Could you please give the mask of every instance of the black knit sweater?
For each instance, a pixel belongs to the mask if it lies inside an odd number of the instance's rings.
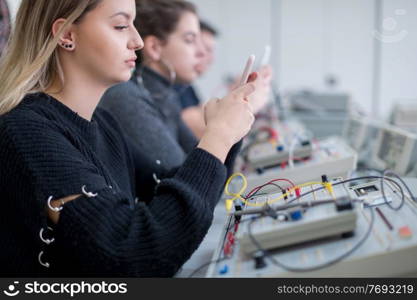
[[[187,156],[196,146],[198,141],[182,120],[178,106],[175,100],[170,97],[171,93],[165,93],[165,97],[153,99],[149,92],[135,74],[129,81],[114,86],[106,91],[100,102],[99,107],[108,111],[116,120],[119,124],[129,144],[136,168],[142,170],[138,176],[140,188],[136,194],[142,199],[152,197],[156,183],[156,178],[164,178],[172,169],[180,166],[185,160]],[[164,78],[155,74],[151,81],[153,86],[159,86],[161,90],[166,90],[164,86],[168,84]],[[146,77],[154,72],[144,71]]]
[[[174,169],[182,165],[188,155],[196,146],[198,142],[196,138],[182,120],[180,107],[177,100],[178,94],[167,79],[149,68],[141,66],[129,81],[114,86],[106,91],[100,102],[99,107],[108,111],[118,122],[127,140],[133,156],[136,169],[141,170],[137,177],[138,187],[137,194],[142,200],[146,200],[153,196],[157,178],[162,179]],[[241,147],[241,143],[237,143],[230,152],[225,163],[229,176],[233,170],[235,159]]]
[[[226,179],[226,168],[218,159],[202,149],[194,149],[171,178],[164,179],[157,187],[153,200],[146,204],[135,200],[136,172],[129,150],[117,124],[108,113],[100,109],[96,109],[91,122],[82,118],[60,102],[45,94],[38,93],[27,97],[12,111],[0,117],[0,186],[2,207],[0,211],[0,275],[21,277],[48,276],[122,276],[165,277],[174,275],[182,264],[188,259],[204,237],[212,221],[213,211]],[[47,216],[47,200],[51,196],[55,199],[78,194],[82,196],[63,205],[58,224],[50,225]],[[41,240],[40,232],[43,227],[43,239],[54,237],[54,241],[49,245]],[[54,232],[49,236],[48,225]],[[50,263],[49,269],[40,264]]]

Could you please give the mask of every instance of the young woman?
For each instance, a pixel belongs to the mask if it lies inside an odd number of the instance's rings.
[[[188,2],[180,0],[136,0],[137,16],[135,22],[136,27],[144,38],[144,48],[137,54],[143,59],[129,82],[114,86],[106,92],[99,105],[110,112],[119,121],[134,150],[135,164],[137,168],[145,171],[140,174],[141,185],[148,187],[140,190],[138,194],[142,199],[146,200],[152,197],[155,185],[173,169],[183,164],[187,156],[197,146],[198,140],[182,120],[178,94],[173,88],[174,83],[184,83],[193,81],[198,75],[198,66],[204,53],[204,49],[199,41],[200,31],[199,21],[195,6]],[[240,148],[240,144],[236,144],[230,152],[225,164],[229,175],[232,171],[235,159]],[[250,81],[255,81],[257,76],[253,76]],[[119,99],[124,99],[122,104]]]
[[[198,145],[171,177],[160,182],[149,205],[136,200],[137,175],[143,170],[134,169],[128,147],[117,122],[106,112],[96,107],[105,90],[115,84],[129,79],[136,57],[135,52],[144,45],[134,25],[135,0],[59,0],[24,0],[20,6],[8,49],[0,64],[0,185],[2,205],[0,212],[0,235],[2,242],[0,253],[0,275],[9,277],[88,276],[172,276],[199,245],[210,225],[214,208],[226,177],[225,161],[231,147],[247,133],[254,120],[250,105],[245,99],[256,88],[250,82],[219,101],[212,100],[206,108],[207,131]]]
[[[143,61],[136,70],[130,81],[114,86],[107,91],[100,102],[100,106],[110,112],[118,120],[132,147],[136,168],[142,170],[138,178],[141,183],[138,195],[142,200],[146,201],[153,196],[155,185],[163,178],[170,175],[172,169],[181,166],[199,142],[181,118],[181,109],[177,100],[178,95],[172,88],[174,82],[190,82],[197,76],[197,66],[203,53],[198,38],[200,33],[199,22],[194,4],[180,0],[136,0],[137,16],[135,22],[136,27],[144,37],[144,47],[138,54]],[[234,162],[240,148],[240,144],[236,144],[230,152],[225,163],[229,175],[232,171]]]

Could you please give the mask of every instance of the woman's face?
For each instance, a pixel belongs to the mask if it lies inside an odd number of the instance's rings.
[[[213,63],[214,61],[215,43],[215,36],[211,33],[207,31],[202,31],[200,36],[201,42],[202,43],[205,55],[201,58],[197,68],[198,71],[200,76],[206,72]]]
[[[131,75],[131,71],[135,66],[135,62],[136,58],[135,51],[143,47],[143,42],[133,23],[136,13],[135,0],[102,0],[96,8],[89,12],[82,18],[80,22],[74,25],[75,47],[73,53],[75,61],[82,70],[105,85],[107,86],[124,81],[128,81]]]
[[[186,12],[181,17],[175,31],[168,36],[166,43],[163,44],[161,52],[161,58],[175,70],[176,74],[176,81],[179,83],[189,83],[195,80],[198,76],[198,71],[197,67],[200,61],[200,57],[204,55],[203,48],[201,42],[199,41],[200,29],[198,17],[194,13]]]

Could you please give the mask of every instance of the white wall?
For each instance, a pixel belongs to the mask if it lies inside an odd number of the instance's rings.
[[[7,3],[12,17],[12,19],[13,21],[17,12],[17,10],[20,4],[21,0],[6,0]]]
[[[238,0],[192,0],[198,7],[201,15],[221,31],[218,41],[217,56],[215,63],[211,69],[199,82],[199,86],[205,99],[214,96],[221,96],[221,92],[219,89],[219,84],[226,74],[238,74],[242,72],[248,56],[253,53],[258,57],[262,56],[266,44],[270,44],[271,40],[271,21],[270,17],[271,1],[269,0],[246,1]]]
[[[376,28],[376,9],[375,0],[265,0],[261,1],[243,0],[225,0],[221,1],[191,0],[199,6],[201,14],[218,27],[222,33],[219,43],[218,60],[211,73],[198,83],[205,92],[217,84],[221,74],[240,69],[245,56],[252,51],[262,53],[263,42],[267,41],[276,46],[273,50],[274,59],[273,64],[281,91],[303,88],[324,89],[324,77],[329,74],[336,75],[340,84],[339,89],[350,92],[353,98],[366,112],[378,114],[383,117],[387,116],[393,101],[398,98],[417,98],[417,85],[413,83],[417,76],[417,0],[377,0],[382,6],[382,15],[381,20],[388,24],[387,30]],[[407,31],[407,36],[395,43],[388,43],[386,39],[376,40],[378,29],[383,38],[399,35],[403,29]],[[376,110],[371,109],[374,95],[378,97],[379,104]],[[381,57],[374,56],[375,47],[380,47]],[[395,9],[401,9],[407,13],[403,15],[395,15]],[[393,22],[387,17],[393,17],[398,25],[393,29]],[[380,71],[375,75],[375,59]],[[252,50],[256,47],[260,50]]]
[[[383,20],[385,20],[385,26],[383,26],[381,32],[382,36],[380,41],[382,46],[381,59],[381,71],[380,94],[381,104],[380,109],[382,115],[387,115],[393,103],[397,100],[411,98],[417,102],[417,1],[413,0],[384,0],[383,13]]]
[[[340,89],[351,93],[354,100],[363,103],[366,110],[370,109],[372,93],[372,57],[373,47],[372,38],[369,33],[373,27],[372,1],[354,0],[346,1],[336,0],[284,0],[281,14],[276,16],[282,18],[281,50],[282,54],[280,67],[281,79],[281,88],[284,90],[304,87],[316,89],[324,89],[324,77],[331,73],[339,79]]]
[[[384,118],[388,115],[392,104],[399,99],[417,99],[417,12],[417,0],[230,0],[190,0],[198,6],[201,15],[215,25],[221,32],[217,52],[217,60],[211,70],[197,83],[205,100],[212,96],[222,96],[218,86],[226,74],[240,74],[248,55],[253,53],[260,57],[266,44],[271,44],[273,48],[271,62],[275,70],[275,79],[282,91],[303,88],[324,89],[324,77],[329,74],[335,74],[340,80],[340,89],[351,93],[354,100],[362,106],[366,112],[378,114]],[[379,1],[382,8],[381,22],[379,26],[375,25],[375,1]],[[13,16],[22,0],[7,0]],[[372,110],[372,100],[376,95],[379,105]],[[374,55],[376,46],[380,48],[380,57]],[[374,63],[375,58],[378,64],[376,69]],[[374,70],[380,70],[375,75]]]

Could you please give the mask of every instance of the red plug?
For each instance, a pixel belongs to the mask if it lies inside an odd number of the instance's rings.
[[[297,198],[300,197],[301,193],[301,189],[298,187],[296,188],[295,189],[295,193]]]

